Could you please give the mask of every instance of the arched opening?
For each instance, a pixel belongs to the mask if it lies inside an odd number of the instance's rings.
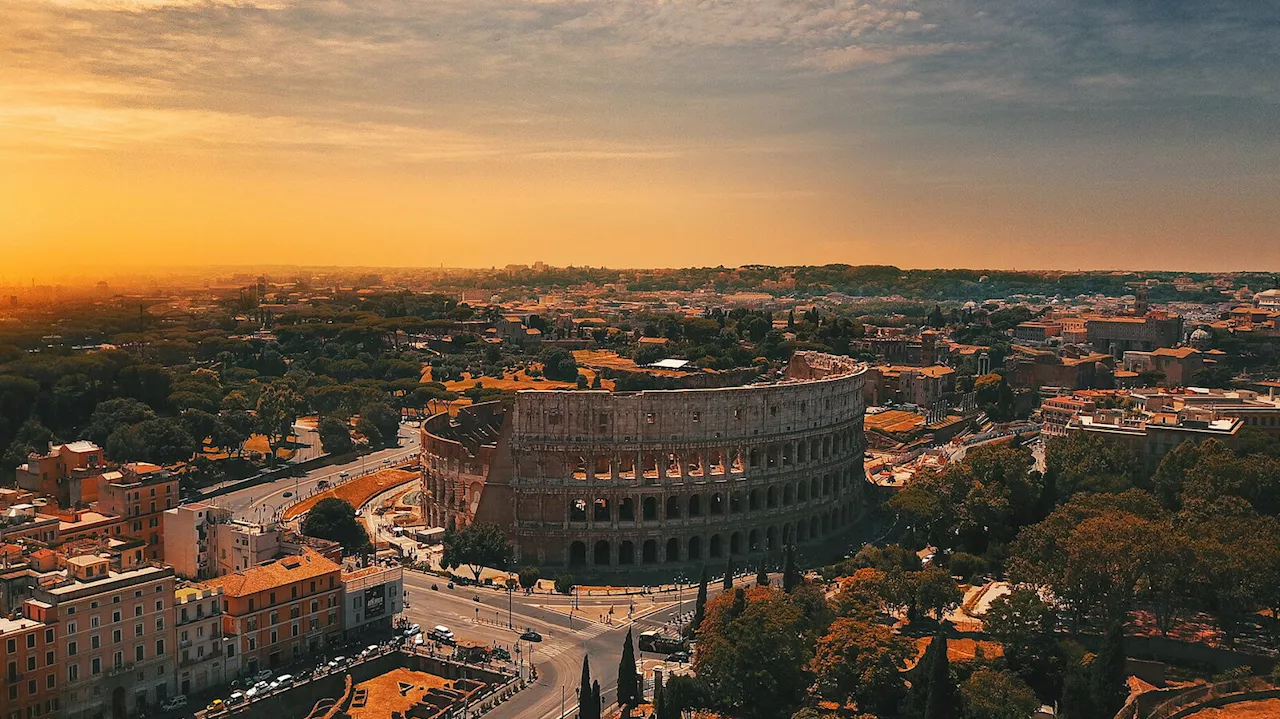
[[[709,470],[711,475],[722,475],[726,474],[725,457],[723,452],[714,449],[709,455]]]
[[[814,477],[810,482],[810,493],[813,499],[817,500],[820,495],[820,480],[818,477]]]
[[[570,544],[569,561],[569,565],[573,567],[584,566],[586,563],[586,546],[584,542],[576,541]]]
[[[626,540],[621,543],[619,550],[619,558],[618,563],[621,565],[633,565],[635,562],[635,550],[634,543],[628,540]]]
[[[701,495],[695,494],[689,497],[688,517],[702,517],[701,499]]]
[[[808,538],[807,523],[803,521],[797,522],[797,542],[805,542]]]
[[[808,483],[804,481],[800,481],[797,486],[797,501],[802,503],[808,501],[808,496],[809,492],[808,487]]]
[[[759,551],[760,547],[760,532],[756,529],[751,529],[748,538],[748,550],[752,552]]]
[[[609,455],[596,455],[594,459],[594,475],[596,479],[611,479],[611,463]]]
[[[798,463],[805,463],[807,460],[807,442],[803,441],[800,441],[797,446],[797,459]]]
[[[687,556],[689,560],[698,560],[702,559],[701,544],[701,538],[697,536],[689,538],[687,545]]]
[[[760,492],[757,488],[750,491],[749,498],[748,507],[750,511],[755,511],[760,509]]]
[[[665,462],[666,466],[665,471],[665,476],[676,477],[681,476],[680,458],[675,453],[668,453]]]
[[[587,505],[585,499],[578,498],[571,501],[569,509],[569,522],[585,522],[587,517]]]
[[[675,538],[668,539],[666,544],[665,561],[668,562],[680,562],[679,549],[679,540]]]
[[[789,523],[784,526],[782,532],[782,542],[783,546],[792,544],[792,525]]]
[[[760,466],[760,454],[759,449],[754,447],[749,450],[749,463],[750,467],[755,468]]]
[[[709,556],[712,558],[721,558],[723,550],[721,535],[712,535],[709,541]]]
[[[573,479],[585,480],[587,478],[588,462],[586,457],[580,455],[573,458],[571,473]]]
[[[809,530],[808,534],[811,539],[820,536],[819,521],[817,517],[812,517],[809,523]]]
[[[821,518],[821,534],[826,535],[830,530],[830,519],[828,515],[823,514]]]
[[[127,715],[126,698],[126,692],[124,687],[118,687],[112,691],[112,713],[113,719],[126,719]]]
[[[724,502],[723,495],[719,493],[712,493],[709,498],[709,511],[711,515],[724,515]]]
[[[778,490],[776,486],[772,486],[767,489],[766,497],[767,501],[767,507],[771,509],[778,507]]]
[[[788,483],[784,488],[782,502],[784,506],[788,506],[794,503],[795,497],[795,488],[792,483]]]
[[[672,495],[667,498],[666,505],[666,519],[677,519],[681,517],[679,496]]]
[[[593,521],[598,522],[609,522],[611,519],[611,515],[609,503],[608,499],[598,498],[594,501]]]
[[[686,461],[686,470],[687,476],[694,476],[699,477],[703,476],[703,471],[701,454],[697,452],[692,452]]]
[[[733,532],[730,537],[730,555],[736,555],[742,553],[742,537],[741,532]]]
[[[597,566],[609,566],[611,563],[610,559],[611,557],[610,545],[608,541],[600,540],[595,543],[593,555],[593,564]]]
[[[659,476],[658,457],[655,453],[647,452],[643,454],[642,474],[644,478],[656,478]]]
[[[657,501],[655,497],[644,497],[642,506],[643,512],[643,517],[644,521],[653,521],[657,519]]]
[[[636,458],[634,453],[625,453],[619,458],[618,465],[618,476],[622,479],[632,480],[636,479]]]
[[[730,512],[734,514],[740,513],[743,511],[741,493],[739,492],[733,492],[730,496]]]
[[[657,562],[657,545],[655,540],[649,539],[651,540],[646,540],[642,546],[642,562],[648,564]]]
[[[766,540],[765,545],[766,551],[772,552],[777,550],[778,546],[778,532],[776,527],[771,526],[766,531]]]
[[[793,460],[792,453],[792,444],[789,442],[782,444],[781,453],[781,462],[783,466],[790,466]]]
[[[775,443],[774,445],[769,445],[767,449],[767,458],[766,467],[770,469],[777,467],[779,463],[779,451],[778,447]]]
[[[731,473],[739,474],[744,473],[745,467],[741,450],[734,450],[732,454],[730,469]]]
[[[619,508],[619,521],[623,521],[630,522],[635,521],[635,508],[634,499],[630,497],[626,497],[621,502]]]

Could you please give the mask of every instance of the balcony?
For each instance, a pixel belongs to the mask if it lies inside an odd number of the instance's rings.
[[[199,657],[191,657],[184,660],[180,660],[178,666],[184,668],[222,657],[223,652],[220,646],[211,652]]]
[[[109,677],[119,676],[133,671],[135,665],[131,662],[116,666],[107,667],[104,674]]]

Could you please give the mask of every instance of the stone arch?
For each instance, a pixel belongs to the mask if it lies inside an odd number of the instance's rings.
[[[760,466],[760,452],[758,447],[752,447],[748,454],[750,467],[755,468]]]
[[[571,475],[573,479],[583,480],[587,479],[587,472],[589,467],[587,458],[582,455],[577,455],[573,457],[571,464]]]
[[[625,540],[620,543],[618,562],[619,565],[633,565],[635,562],[635,546],[633,542],[629,540]]]
[[[602,454],[593,456],[593,476],[597,479],[607,480],[612,478],[612,472],[611,459],[609,455]]]
[[[724,499],[722,494],[718,492],[710,494],[708,503],[709,505],[708,509],[710,515],[723,515],[725,512]]]
[[[808,523],[802,520],[797,523],[796,531],[797,537],[797,542],[804,542],[808,540]]]
[[[618,458],[617,465],[618,470],[617,474],[620,479],[633,480],[637,478],[636,469],[636,457],[634,452],[625,452]]]
[[[659,477],[659,458],[657,454],[652,452],[644,452],[642,458],[642,465],[640,469],[642,477],[647,478],[655,479]]]
[[[594,544],[593,560],[593,564],[597,566],[609,566],[611,563],[611,547],[609,542],[605,540],[599,540]]]
[[[600,522],[607,523],[611,521],[611,508],[609,500],[604,498],[596,498],[593,503],[593,509],[592,518],[593,522]]]
[[[734,449],[730,459],[729,472],[735,474],[742,474],[745,470],[745,463],[741,449]]]
[[[783,546],[791,545],[793,542],[793,532],[791,523],[785,523],[782,529],[782,542]]]
[[[810,519],[809,526],[809,530],[808,534],[811,539],[816,538],[820,535],[820,526],[818,517],[815,516]]]
[[[821,531],[822,535],[826,535],[831,529],[830,524],[830,517],[828,513],[823,513],[821,517],[820,523]]]
[[[815,476],[810,481],[810,494],[812,499],[817,500],[821,494],[820,486],[821,488],[820,478]]]
[[[729,550],[731,555],[742,554],[742,533],[739,531],[735,531],[730,535]]]
[[[777,444],[771,444],[767,446],[766,461],[766,468],[771,469],[775,468],[779,466],[779,448]]]
[[[671,495],[667,498],[665,510],[666,509],[665,518],[669,520],[674,519],[679,519],[681,516],[681,505],[680,498],[676,495]]]
[[[748,540],[747,544],[748,550],[752,552],[759,551],[760,547],[760,534],[758,529],[751,529],[748,535]]]
[[[680,562],[680,552],[679,539],[672,536],[672,538],[667,539],[665,551],[665,562]]]
[[[749,494],[748,510],[752,511],[756,511],[760,509],[761,499],[759,489],[752,489]]]
[[[658,517],[658,508],[657,499],[651,495],[643,499],[642,509],[644,521],[656,521]]]
[[[587,558],[587,552],[585,543],[581,541],[575,541],[570,544],[569,551],[569,566],[574,567],[585,566]]]
[[[766,495],[766,504],[767,508],[772,509],[778,506],[779,493],[777,486],[771,486],[767,488]]]
[[[702,552],[701,537],[697,536],[692,536],[687,540],[686,547],[686,552],[688,560],[702,560]]]
[[[807,450],[808,444],[806,440],[802,440],[797,443],[797,463],[803,463],[807,462],[808,454]]]
[[[702,457],[700,452],[694,451],[689,454],[685,459],[686,476],[694,477],[703,477]]]
[[[576,498],[570,501],[569,508],[569,522],[587,522],[587,504],[585,499],[581,498]]]
[[[716,534],[711,536],[709,543],[709,557],[714,558],[718,558],[722,557],[723,551],[721,535]]]
[[[642,547],[642,561],[646,564],[657,563],[657,545],[656,540],[650,539],[645,541]]]
[[[802,503],[808,501],[809,497],[809,493],[808,482],[802,480],[797,483],[797,488],[796,493],[798,502]]]
[[[730,494],[730,498],[729,507],[730,513],[735,514],[741,513],[743,511],[742,500],[742,493],[735,491]]]
[[[775,525],[767,528],[765,535],[765,550],[771,552],[776,551],[778,547],[778,531]]]
[[[624,497],[619,506],[619,521],[631,522],[635,521],[635,503],[633,497]]]
[[[722,476],[728,473],[728,468],[724,452],[717,450],[712,450],[708,456],[708,467],[710,475],[718,475]]]
[[[784,506],[788,506],[794,503],[795,499],[795,485],[792,483],[787,483],[783,490],[782,503]]]
[[[694,494],[689,497],[688,504],[688,517],[693,518],[702,516],[702,502],[701,495],[697,494]]]

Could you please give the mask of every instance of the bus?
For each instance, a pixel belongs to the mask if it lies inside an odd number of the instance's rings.
[[[684,639],[650,630],[643,632],[639,635],[638,648],[642,651],[669,655],[679,651],[687,650],[689,644]]]

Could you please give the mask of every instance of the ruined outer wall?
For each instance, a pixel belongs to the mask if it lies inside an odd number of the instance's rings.
[[[509,419],[509,470],[490,475],[481,504],[495,518],[506,519],[520,564],[562,565],[598,571],[650,566],[657,568],[780,550],[784,544],[817,542],[848,528],[863,509],[863,382],[866,369],[847,358],[797,352],[784,382],[730,388],[612,393],[597,391],[536,391],[519,393]]]

